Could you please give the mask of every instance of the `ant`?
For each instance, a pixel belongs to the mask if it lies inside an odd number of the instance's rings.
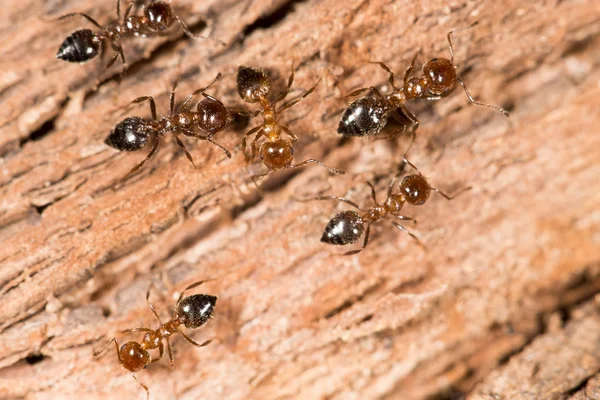
[[[314,158],[292,165],[294,151],[293,143],[299,139],[289,128],[279,123],[277,118],[280,114],[296,105],[312,93],[320,82],[320,80],[311,88],[299,97],[285,103],[277,109],[277,103],[285,99],[289,93],[294,80],[294,67],[292,63],[292,72],[288,79],[287,87],[272,103],[267,97],[271,90],[271,83],[267,75],[261,70],[243,66],[239,67],[237,75],[237,89],[242,100],[248,103],[260,103],[260,109],[250,114],[252,116],[262,115],[263,123],[247,132],[244,136],[242,142],[242,151],[245,151],[247,138],[252,135],[257,134],[251,143],[252,151],[251,159],[255,157],[257,150],[257,142],[263,135],[267,140],[261,144],[258,150],[261,159],[268,170],[262,174],[252,176],[253,183],[258,187],[257,179],[267,176],[273,172],[302,167],[308,164],[315,163],[326,169],[332,174],[345,174],[342,170],[331,168]],[[282,133],[287,134],[292,140],[282,138]]]
[[[229,159],[232,153],[211,138],[223,129],[233,120],[232,113],[244,113],[226,107],[221,101],[205,93],[221,76],[220,72],[208,86],[194,91],[180,106],[175,109],[175,91],[178,84],[177,79],[173,84],[170,96],[170,115],[157,118],[156,105],[152,96],[144,96],[134,99],[131,104],[149,101],[152,116],[152,120],[148,120],[137,117],[129,117],[118,123],[105,140],[106,144],[120,151],[135,151],[144,147],[147,143],[150,135],[154,135],[155,139],[147,156],[135,166],[131,170],[123,179],[125,179],[140,169],[156,153],[160,139],[169,133],[173,135],[177,144],[185,153],[192,165],[196,166],[191,155],[177,135],[179,131],[185,136],[192,137],[207,141],[223,150]],[[190,101],[199,94],[206,98],[198,103],[196,112],[186,107]],[[204,136],[193,132],[195,126],[209,135]]]
[[[375,205],[369,208],[362,208],[356,203],[343,197],[335,196],[321,196],[300,201],[321,200],[335,200],[343,202],[362,212],[362,215],[354,211],[343,211],[335,215],[328,223],[321,238],[321,242],[334,245],[346,245],[356,243],[364,233],[364,242],[360,249],[347,252],[343,255],[351,255],[356,254],[364,250],[368,243],[370,231],[370,225],[384,219],[390,221],[395,227],[411,236],[421,247],[425,249],[424,245],[414,234],[394,220],[403,221],[411,221],[416,224],[416,219],[398,214],[405,203],[415,206],[425,205],[432,191],[438,193],[448,200],[452,200],[472,187],[467,187],[451,196],[436,188],[431,186],[415,165],[406,158],[407,149],[403,156],[403,162],[413,168],[418,173],[405,176],[399,184],[399,193],[394,193],[394,185],[403,172],[402,170],[393,178],[389,185],[386,200],[382,203],[378,203],[374,186],[371,182],[365,182],[371,190],[371,195]]]
[[[403,77],[403,86],[399,88],[395,86],[394,73],[382,62],[370,62],[378,65],[388,73],[388,80],[393,90],[385,97],[373,86],[356,90],[347,96],[354,97],[369,91],[374,93],[375,97],[371,96],[363,97],[351,103],[342,116],[338,128],[338,133],[344,136],[356,136],[360,137],[374,135],[380,132],[386,125],[389,115],[403,127],[387,135],[387,139],[393,139],[406,130],[406,118],[410,123],[410,131],[415,133],[419,125],[419,120],[405,105],[408,101],[421,98],[432,101],[440,100],[452,91],[455,87],[457,82],[461,85],[470,103],[478,106],[490,108],[497,111],[508,118],[510,113],[500,107],[476,101],[456,71],[457,67],[454,63],[454,52],[452,36],[456,31],[473,27],[479,22],[476,22],[469,27],[451,31],[447,35],[451,59],[439,58],[434,58],[425,63],[422,68],[423,77],[410,77],[419,51],[414,56]]]
[[[77,16],[81,16],[98,28],[98,32],[90,29],[82,29],[74,32],[64,40],[57,53],[55,58],[74,63],[85,63],[102,53],[102,44],[107,41],[115,53],[112,58],[107,64],[106,69],[110,68],[120,56],[123,66],[119,81],[123,79],[127,66],[125,56],[121,44],[121,40],[130,36],[136,36],[147,37],[159,35],[169,28],[177,21],[187,36],[193,39],[207,39],[207,37],[194,35],[180,17],[174,13],[169,2],[152,0],[144,6],[143,16],[128,15],[136,5],[136,0],[131,0],[121,20],[121,11],[120,0],[117,0],[116,12],[118,20],[109,24],[105,27],[101,26],[96,20],[84,13],[75,12],[61,16],[58,20],[62,20]]]
[[[114,343],[119,362],[122,366],[131,372],[133,377],[145,390],[149,399],[149,388],[138,379],[133,373],[144,369],[151,363],[161,360],[164,355],[164,349],[163,340],[165,340],[171,366],[173,366],[173,355],[169,340],[170,335],[179,334],[187,341],[193,345],[199,347],[207,346],[211,341],[210,339],[200,344],[177,328],[182,324],[189,329],[196,329],[205,325],[212,316],[217,299],[215,295],[197,294],[184,297],[185,292],[198,286],[208,280],[203,280],[190,285],[182,291],[175,306],[175,317],[165,323],[162,322],[155,308],[149,301],[150,289],[146,292],[146,302],[160,325],[156,330],[145,327],[140,327],[121,331],[121,333],[146,332],[141,342],[130,341],[119,347],[119,343],[116,337],[111,338],[100,350],[93,352],[94,357],[100,355],[112,341]],[[159,349],[159,358],[152,358],[147,350]]]

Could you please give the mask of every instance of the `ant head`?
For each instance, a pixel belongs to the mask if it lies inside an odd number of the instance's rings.
[[[268,141],[262,144],[260,148],[260,158],[268,169],[275,171],[287,168],[292,164],[294,151],[292,143],[288,140],[282,139],[272,141]]]
[[[208,98],[206,98],[197,104],[197,111],[199,115],[198,121],[198,125],[201,130],[208,133],[215,133],[223,129],[229,121],[229,111],[223,104],[218,101]]]
[[[84,63],[97,56],[101,51],[102,40],[90,29],[84,29],[73,32],[69,37],[67,37],[61,45],[55,57],[68,62],[79,63]]]
[[[142,118],[136,117],[128,117],[116,125],[104,142],[108,145],[120,151],[133,151],[138,150],[144,147],[148,140],[149,134],[146,123]]]
[[[203,294],[196,294],[184,298],[176,305],[176,313],[181,323],[183,323],[187,328],[194,329],[204,325],[212,315],[217,299],[217,297]]]
[[[427,62],[423,67],[423,71],[427,80],[429,91],[434,95],[442,95],[450,91],[454,88],[457,76],[455,68],[450,60],[442,58],[434,58]]]
[[[151,30],[156,32],[163,31],[167,29],[172,25],[174,21],[174,17],[173,13],[169,4],[163,1],[153,1],[148,4],[144,9],[144,13],[146,18],[148,22],[148,26]]]
[[[237,87],[239,95],[245,102],[252,103],[259,102],[260,98],[265,97],[270,93],[271,85],[268,77],[263,71],[253,68],[240,66],[238,69],[237,78]]]
[[[329,222],[322,236],[321,241],[322,242],[335,245],[344,245],[356,243],[362,235],[364,230],[363,221],[359,214],[353,211],[343,211],[334,216]]]
[[[416,206],[422,205],[426,202],[430,195],[431,187],[423,176],[418,174],[414,174],[405,177],[400,184],[400,191],[405,200],[410,204]]]
[[[126,343],[122,345],[119,351],[119,357],[122,361],[123,366],[128,370],[132,372],[138,371],[147,367],[150,362],[150,356],[148,352],[142,347],[140,343],[131,341]]]

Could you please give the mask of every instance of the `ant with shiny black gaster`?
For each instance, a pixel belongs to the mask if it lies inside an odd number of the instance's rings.
[[[102,51],[104,42],[108,42],[115,53],[107,64],[106,69],[110,68],[120,56],[123,65],[119,80],[121,81],[127,68],[127,64],[121,43],[122,39],[132,36],[147,37],[161,35],[177,21],[187,36],[193,39],[208,39],[207,37],[195,35],[191,32],[183,20],[173,12],[170,2],[151,0],[144,6],[143,16],[129,15],[136,4],[136,0],[131,0],[122,17],[121,12],[120,0],[117,0],[116,10],[117,16],[117,21],[110,23],[103,28],[94,18],[84,13],[77,12],[64,15],[57,19],[62,20],[76,16],[82,16],[99,30],[83,29],[74,32],[64,40],[57,53],[55,58],[74,63],[84,63],[98,56]]]
[[[447,34],[451,59],[439,58],[434,58],[425,63],[422,68],[423,77],[410,77],[418,54],[416,53],[404,74],[402,87],[396,87],[393,73],[384,62],[371,62],[378,65],[388,73],[388,81],[393,91],[384,97],[375,86],[355,90],[347,96],[352,97],[358,96],[370,90],[375,96],[366,96],[352,102],[342,115],[338,128],[338,133],[346,137],[364,137],[378,134],[387,124],[388,116],[392,118],[402,126],[386,136],[391,140],[408,129],[414,133],[419,125],[419,119],[405,106],[408,101],[422,98],[432,101],[440,100],[452,91],[456,86],[457,82],[461,85],[470,103],[479,106],[493,109],[508,118],[510,113],[500,107],[479,102],[474,99],[463,81],[457,73],[457,67],[454,63],[454,52],[452,35],[459,30],[455,30]],[[475,26],[477,21],[469,27],[460,29],[467,29]],[[411,123],[407,127],[406,119]]]
[[[205,140],[218,147],[231,159],[231,154],[227,149],[212,139],[215,134],[221,131],[233,120],[236,113],[243,114],[244,112],[228,108],[219,100],[205,93],[221,76],[220,72],[209,85],[192,93],[179,107],[175,108],[175,92],[178,82],[173,83],[170,98],[170,115],[158,119],[155,102],[152,96],[143,96],[133,100],[131,104],[149,101],[152,120],[148,120],[137,117],[129,117],[118,123],[105,140],[106,144],[120,151],[135,151],[144,147],[147,143],[150,136],[155,137],[152,147],[146,158],[133,167],[123,180],[139,170],[157,151],[160,139],[169,133],[173,135],[177,144],[181,148],[192,165],[196,166],[191,155],[177,135],[180,131],[184,136]],[[190,110],[187,106],[197,94],[206,97],[197,104],[196,111]],[[197,134],[193,132],[194,126],[208,135]]]
[[[274,172],[295,168],[299,168],[312,163],[316,163],[333,174],[345,174],[342,170],[332,168],[313,158],[292,165],[294,152],[293,145],[299,138],[287,127],[279,123],[278,118],[280,114],[296,105],[312,93],[319,84],[320,80],[311,88],[297,98],[287,102],[277,109],[277,104],[285,99],[289,93],[294,80],[294,67],[292,63],[292,72],[288,79],[287,87],[273,103],[268,99],[271,89],[271,83],[267,75],[261,70],[243,66],[239,67],[237,75],[237,89],[240,96],[247,104],[260,103],[260,109],[250,114],[253,116],[262,115],[263,123],[247,132],[244,136],[242,142],[242,151],[245,151],[247,138],[255,133],[256,135],[251,143],[253,160],[256,154],[258,140],[264,136],[267,140],[261,144],[258,152],[262,161],[268,170],[262,174],[252,176],[253,183],[258,187],[257,179],[267,176]],[[289,136],[292,140],[282,138],[283,133]]]
[[[110,343],[114,342],[117,355],[120,364],[131,373],[136,382],[146,390],[148,400],[150,395],[148,387],[136,378],[134,373],[146,368],[151,363],[161,360],[164,356],[165,348],[163,342],[165,340],[171,367],[174,362],[173,355],[169,340],[170,336],[177,334],[182,335],[184,339],[194,346],[203,347],[209,344],[211,339],[199,344],[177,328],[182,325],[189,329],[196,329],[205,325],[212,316],[217,299],[216,295],[198,294],[184,297],[185,292],[198,286],[208,280],[203,280],[190,285],[181,292],[174,309],[175,317],[163,324],[155,308],[149,301],[150,289],[146,292],[146,302],[160,325],[156,330],[144,326],[120,331],[124,333],[146,332],[141,342],[130,341],[120,346],[117,338],[113,337],[99,350],[94,352],[94,356],[98,356],[107,348]],[[151,358],[149,350],[158,349],[159,353],[158,358]]]
[[[338,213],[328,223],[321,238],[321,242],[334,245],[346,245],[356,243],[364,233],[364,242],[360,249],[347,252],[343,255],[351,255],[356,254],[364,250],[368,243],[370,231],[370,225],[381,220],[388,220],[398,229],[406,233],[414,239],[421,247],[425,249],[424,245],[416,236],[398,222],[411,221],[416,224],[416,220],[410,217],[399,215],[405,203],[415,206],[425,205],[432,191],[441,194],[446,200],[451,200],[472,188],[468,186],[451,196],[436,188],[431,186],[415,165],[405,158],[408,150],[403,154],[403,162],[412,167],[418,173],[405,176],[399,184],[399,192],[394,194],[394,187],[397,180],[404,172],[400,171],[391,181],[388,188],[386,200],[382,203],[378,203],[374,186],[371,182],[366,182],[370,189],[372,198],[375,204],[373,207],[365,208],[361,207],[356,203],[346,198],[337,196],[321,196],[300,201],[323,200],[336,200],[350,205],[362,213],[362,214],[349,210]]]

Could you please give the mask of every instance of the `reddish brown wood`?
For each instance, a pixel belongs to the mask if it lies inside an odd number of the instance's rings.
[[[119,89],[112,79],[90,94],[99,64],[67,65],[52,58],[63,38],[83,23],[51,23],[39,19],[74,11],[88,12],[103,22],[114,14],[113,3],[77,0],[50,2],[6,0],[0,17],[0,241],[0,398],[143,398],[144,392],[118,364],[114,353],[94,360],[91,353],[121,329],[154,323],[143,297],[152,279],[169,299],[152,298],[165,317],[173,294],[198,278],[217,277],[200,290],[219,296],[214,321],[192,335],[198,342],[215,336],[219,341],[201,350],[175,339],[175,368],[156,364],[138,374],[155,398],[281,399],[394,399],[449,398],[459,392],[476,399],[592,398],[598,379],[597,307],[589,302],[600,291],[600,165],[599,98],[600,10],[594,1],[531,2],[365,1],[252,1],[246,12],[244,2],[174,0],[175,9],[198,30],[202,14],[216,21],[214,35],[228,45],[191,41],[175,30],[169,37],[127,42],[126,53],[133,66]],[[494,112],[470,106],[461,91],[440,102],[413,107],[420,117],[419,135],[410,157],[434,185],[450,192],[470,184],[475,189],[451,202],[433,196],[424,207],[406,210],[420,221],[416,233],[429,246],[426,253],[390,225],[375,226],[367,251],[349,258],[318,240],[328,219],[344,207],[324,202],[298,203],[292,196],[343,194],[362,204],[370,200],[365,180],[376,180],[382,197],[406,142],[339,141],[335,129],[349,91],[367,84],[386,84],[385,72],[365,61],[382,60],[400,75],[418,48],[423,50],[419,60],[447,54],[446,32],[476,21],[480,25],[457,35],[457,63],[477,99],[512,108],[511,127]],[[148,116],[147,108],[124,108],[136,96],[155,95],[160,113],[168,112],[168,93],[183,52],[179,100],[221,72],[225,78],[211,91],[229,106],[242,106],[234,85],[237,65],[265,66],[282,89],[293,60],[298,67],[292,97],[324,78],[315,92],[285,117],[300,139],[294,159],[315,157],[348,171],[344,177],[332,177],[317,167],[269,178],[266,197],[259,199],[248,176],[263,169],[258,161],[248,166],[238,148],[244,129],[221,132],[217,139],[233,151],[232,161],[205,143],[186,142],[201,168],[195,170],[171,141],[132,181],[115,191],[115,184],[144,154],[121,155],[101,143],[112,127],[126,115]],[[537,374],[526,369],[532,352],[540,366]],[[563,325],[559,316],[581,314]]]

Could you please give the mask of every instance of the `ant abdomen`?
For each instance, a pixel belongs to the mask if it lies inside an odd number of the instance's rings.
[[[344,245],[356,243],[362,235],[364,231],[364,226],[363,221],[360,215],[353,211],[344,211],[337,214],[331,219],[326,227],[321,239],[321,242],[334,245]]]
[[[456,82],[457,75],[455,67],[452,61],[442,58],[433,58],[423,65],[423,72],[427,80],[429,92],[434,95],[443,95],[453,90]]]
[[[120,151],[133,151],[138,150],[144,147],[148,141],[149,133],[146,127],[146,123],[142,118],[136,117],[128,117],[116,125],[116,126],[105,140],[105,144],[106,144]]]
[[[145,368],[148,366],[151,360],[150,355],[138,342],[131,341],[122,345],[119,351],[119,357],[122,361],[123,366],[128,370],[132,372],[136,372]]]
[[[74,32],[63,41],[56,55],[56,58],[69,62],[76,63],[84,63],[94,58],[101,52],[102,42],[100,38],[90,29],[83,29]]]
[[[176,312],[180,322],[186,326],[186,328],[195,329],[206,324],[211,317],[217,300],[216,296],[201,294],[197,294],[183,298],[177,305]]]
[[[199,129],[210,134],[222,131],[229,121],[229,111],[223,104],[218,101],[207,98],[199,102],[197,106],[198,118],[197,122]]]
[[[255,103],[268,95],[271,89],[270,81],[267,75],[262,71],[254,68],[239,66],[236,80],[239,96],[246,102],[251,103]]]
[[[384,103],[377,99],[369,96],[361,98],[353,102],[345,111],[340,121],[338,128],[338,133],[348,136],[355,136],[359,137],[378,134],[386,124],[387,120],[387,109]]]

